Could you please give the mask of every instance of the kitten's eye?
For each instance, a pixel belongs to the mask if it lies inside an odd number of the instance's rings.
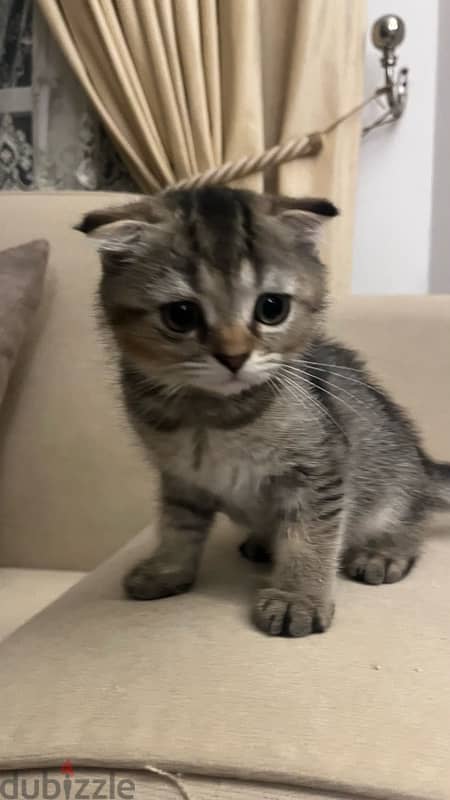
[[[283,294],[271,294],[267,293],[260,296],[257,301],[254,313],[254,317],[257,321],[267,325],[278,325],[286,319],[290,310],[290,299],[289,295]]]
[[[169,329],[179,333],[187,333],[191,332],[200,326],[202,322],[202,314],[200,306],[197,303],[189,301],[181,301],[165,304],[161,309],[161,316],[164,323]]]

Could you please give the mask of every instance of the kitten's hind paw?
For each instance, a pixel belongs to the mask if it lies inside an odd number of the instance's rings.
[[[249,536],[239,547],[239,551],[243,557],[250,561],[258,563],[271,563],[271,555],[264,545],[254,536]]]
[[[351,548],[344,554],[343,565],[343,570],[347,576],[357,581],[372,585],[379,585],[385,583],[393,583],[398,581],[405,577],[412,567],[416,559],[410,556],[390,556],[363,549]]]
[[[186,592],[191,588],[193,581],[193,575],[189,572],[181,570],[179,568],[161,564],[155,559],[148,559],[139,563],[124,577],[123,586],[128,597],[137,600],[151,600],[168,597]]]

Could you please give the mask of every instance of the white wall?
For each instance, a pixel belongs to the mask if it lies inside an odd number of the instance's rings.
[[[438,64],[436,104],[434,157],[433,202],[431,231],[430,290],[437,293],[442,292],[450,293],[450,130],[450,49],[449,45],[450,29],[450,0],[440,0]]]
[[[433,160],[439,14],[439,0],[368,0],[369,18],[369,37],[372,21],[386,13],[398,13],[406,23],[406,38],[399,50],[399,65],[410,67],[410,93],[404,117],[395,124],[371,133],[361,144],[360,169],[356,208],[353,291],[357,293],[423,293],[429,290],[430,277],[431,227],[433,195]],[[382,72],[379,62],[379,53],[368,40],[366,57],[366,94],[382,82]],[[450,0],[441,0],[442,4],[448,4]],[[373,109],[367,117],[373,118]]]

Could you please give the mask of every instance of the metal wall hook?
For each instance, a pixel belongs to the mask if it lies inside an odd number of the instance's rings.
[[[383,85],[376,90],[376,97],[381,99],[385,108],[382,114],[372,123],[363,129],[363,136],[382,125],[391,123],[399,119],[403,113],[406,105],[408,92],[408,68],[404,67],[397,70],[398,57],[396,51],[405,39],[406,27],[404,22],[398,15],[388,14],[378,19],[372,26],[372,41],[375,47],[381,51],[381,66],[383,67],[385,80]]]

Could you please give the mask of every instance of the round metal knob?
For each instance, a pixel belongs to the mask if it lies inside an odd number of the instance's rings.
[[[405,23],[399,16],[391,14],[382,16],[375,22],[372,28],[372,41],[375,47],[381,50],[392,50],[399,46],[403,41],[405,36]]]

